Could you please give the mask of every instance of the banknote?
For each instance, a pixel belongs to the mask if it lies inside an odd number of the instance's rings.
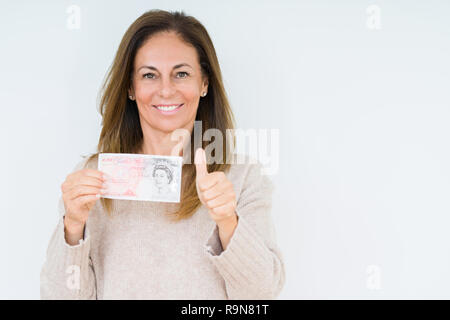
[[[147,155],[139,154],[111,153],[100,153],[98,160],[98,170],[103,172],[108,177],[105,188],[107,192],[100,196],[104,198],[146,201],[173,202],[180,202],[182,161],[183,157],[173,156]]]

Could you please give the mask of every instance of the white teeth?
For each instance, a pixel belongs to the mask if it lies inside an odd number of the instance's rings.
[[[179,107],[177,106],[158,106],[157,108],[160,110],[167,111],[171,111]]]

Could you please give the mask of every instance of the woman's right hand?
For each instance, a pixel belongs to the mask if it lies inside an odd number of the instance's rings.
[[[104,175],[101,171],[90,169],[83,169],[69,174],[61,185],[62,197],[64,203],[65,211],[64,225],[66,230],[73,235],[83,235],[84,227],[90,211],[103,192],[104,194],[103,183],[105,182]]]

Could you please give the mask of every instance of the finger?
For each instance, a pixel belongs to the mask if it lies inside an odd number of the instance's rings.
[[[100,198],[95,195],[86,195],[80,197],[75,200],[76,204],[76,206],[82,207],[82,206],[91,204]]]
[[[105,183],[99,180],[99,179],[87,176],[86,176],[79,180],[79,185],[91,186],[102,187],[104,184]]]
[[[72,176],[68,176],[64,182],[64,184],[69,190],[78,185],[100,185],[107,182],[105,179],[100,179],[97,177],[86,175],[80,172],[81,173],[73,174]]]
[[[202,192],[206,191],[210,189],[214,186],[218,184],[221,180],[219,176],[212,174],[208,174],[208,176],[204,177],[200,180],[197,181],[197,184],[201,192]]]
[[[232,203],[228,203],[222,206],[218,207],[217,207],[211,210],[214,214],[219,215],[223,215],[224,217],[234,214],[233,210],[234,204]]]
[[[216,184],[202,192],[203,198],[205,201],[209,201],[216,198],[221,195],[228,193],[230,188],[228,184],[226,183],[216,183]]]
[[[91,169],[85,169],[83,170],[85,175],[88,176],[96,178],[100,180],[104,180],[105,175],[102,171]]]
[[[102,182],[96,178],[88,176],[83,176],[80,180],[67,185],[66,186],[65,192],[69,192],[70,191],[74,188],[78,186],[91,186],[100,187],[100,189],[103,185],[103,182]]]
[[[78,171],[74,174],[74,178],[77,179],[88,176],[89,177],[95,178],[101,181],[103,181],[105,177],[105,175],[102,171],[86,168],[85,169]]]
[[[229,193],[224,193],[226,194],[221,194],[215,198],[206,202],[207,207],[210,208],[214,208],[222,206],[230,202],[233,202],[234,196],[233,198],[233,194]]]
[[[70,200],[72,200],[80,196],[89,195],[95,195],[101,193],[101,188],[97,187],[89,186],[78,186],[69,191],[68,194],[67,198]]]
[[[194,162],[196,166],[196,178],[199,179],[207,175],[208,174],[207,170],[206,157],[205,151],[201,148],[197,148],[195,155]]]

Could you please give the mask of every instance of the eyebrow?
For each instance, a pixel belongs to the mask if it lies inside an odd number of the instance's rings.
[[[188,66],[188,67],[192,68],[189,64],[185,63],[180,63],[182,64],[178,64],[173,67],[173,69],[176,69],[184,66]],[[140,66],[142,67],[138,68],[138,71],[143,68],[147,68],[153,70],[158,71],[158,69],[156,67],[152,66]]]

